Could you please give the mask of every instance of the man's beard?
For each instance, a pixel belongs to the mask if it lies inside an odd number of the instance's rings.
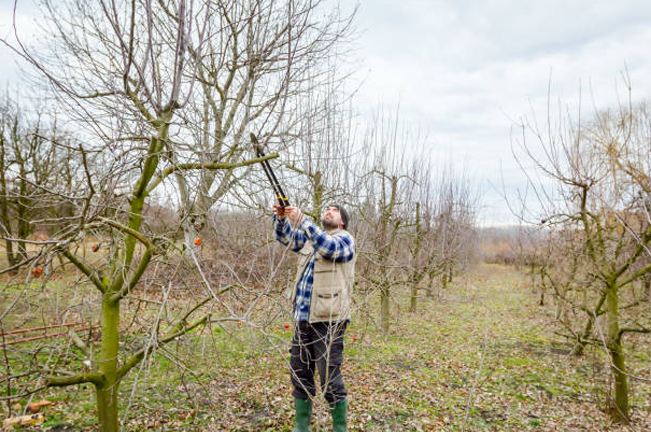
[[[335,223],[330,220],[323,219],[322,222],[323,227],[327,230],[333,230],[339,228]]]

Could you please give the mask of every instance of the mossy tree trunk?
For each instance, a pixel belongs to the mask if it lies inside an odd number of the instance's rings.
[[[100,350],[97,362],[97,371],[103,378],[102,383],[95,386],[96,390],[98,417],[101,432],[115,432],[119,431],[118,408],[118,391],[119,383],[117,373],[118,368],[119,324],[120,302],[112,300],[110,295],[105,295],[102,305],[101,328],[102,332]]]
[[[628,421],[629,417],[628,384],[625,362],[625,356],[622,348],[619,318],[619,290],[616,282],[610,282],[608,287],[606,299],[607,335],[607,346],[611,359],[611,368],[615,381],[615,405],[612,414],[614,419],[619,422]]]

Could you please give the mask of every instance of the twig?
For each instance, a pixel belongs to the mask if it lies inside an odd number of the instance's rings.
[[[67,323],[56,325],[57,324],[38,327],[30,328],[18,329],[6,332],[0,332],[0,336],[10,335],[23,333],[48,329],[53,328],[67,327],[74,326],[78,325],[83,323],[81,321],[73,323]]]
[[[21,343],[48,338],[55,337],[68,334],[68,331],[63,331],[59,332],[42,335],[29,337],[11,341],[0,344],[0,348]],[[79,328],[78,331],[93,330],[100,327],[99,325],[94,325],[96,326],[91,326]]]
[[[485,355],[486,341],[488,336],[488,332],[485,333],[484,338],[482,344],[480,354],[480,363],[473,386],[468,396],[468,400],[466,406],[464,420],[461,429],[462,432],[466,431],[466,425],[469,417],[469,413],[472,406],[474,397],[481,374],[483,367]]]

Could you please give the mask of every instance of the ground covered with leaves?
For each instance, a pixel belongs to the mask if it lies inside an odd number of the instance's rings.
[[[370,318],[379,307],[371,293],[347,331],[343,373],[349,391],[350,431],[651,431],[651,364],[648,338],[632,336],[625,340],[631,374],[641,379],[631,379],[632,425],[612,425],[607,414],[611,381],[606,358],[599,348],[589,348],[580,359],[568,355],[572,345],[555,333],[552,307],[541,307],[525,276],[511,268],[484,265],[461,277],[434,298],[419,298],[418,313],[407,313],[407,295],[396,288],[391,330],[384,334]],[[199,332],[163,349],[131,373],[121,386],[121,415],[125,430],[246,431],[290,431],[292,423],[293,407],[287,367],[291,329],[284,328],[287,321],[282,320],[263,330],[245,322],[225,322]],[[50,389],[34,397],[56,402],[43,411],[47,420],[38,430],[69,431],[97,429],[92,388]],[[316,404],[313,431],[330,431],[327,407],[321,396]],[[28,400],[12,401],[24,406]]]

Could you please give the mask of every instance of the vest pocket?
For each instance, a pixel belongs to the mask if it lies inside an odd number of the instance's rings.
[[[341,293],[334,290],[328,292],[324,290],[325,291],[315,292],[314,299],[315,303],[314,305],[313,316],[317,318],[331,318],[338,319],[342,309],[341,299]]]

